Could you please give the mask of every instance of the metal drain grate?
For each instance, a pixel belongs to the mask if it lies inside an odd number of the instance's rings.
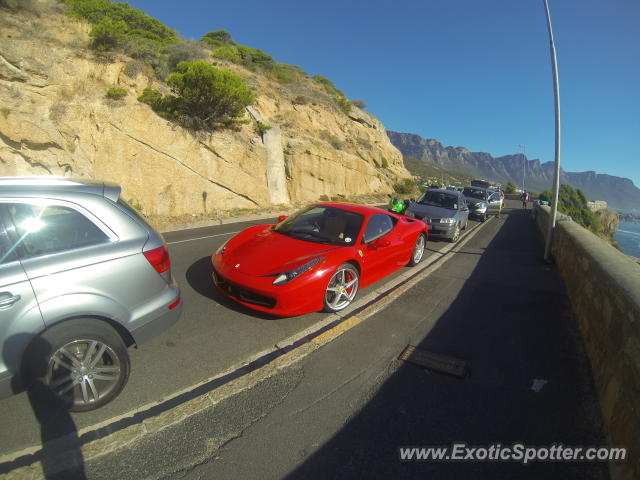
[[[409,344],[399,356],[398,359],[441,373],[461,378],[465,377],[467,372],[467,366],[465,361],[444,355],[438,354],[417,348]]]

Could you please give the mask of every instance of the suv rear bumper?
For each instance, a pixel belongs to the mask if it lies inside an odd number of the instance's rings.
[[[136,344],[139,345],[145,343],[154,337],[163,332],[177,322],[183,310],[183,303],[180,290],[175,283],[170,287],[169,292],[165,292],[162,303],[152,310],[144,312],[144,316],[135,319],[135,323],[140,325],[131,330],[131,334]]]

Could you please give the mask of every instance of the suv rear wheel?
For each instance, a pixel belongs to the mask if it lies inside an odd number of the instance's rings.
[[[125,345],[117,332],[105,322],[95,319],[74,319],[59,324],[46,331],[33,343],[30,354],[29,380],[47,386],[63,403],[71,411],[87,411],[99,408],[114,399],[123,389],[128,379],[130,371],[130,361]]]

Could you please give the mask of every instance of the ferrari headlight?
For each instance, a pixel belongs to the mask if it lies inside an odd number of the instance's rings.
[[[285,284],[293,280],[299,276],[312,268],[324,260],[324,257],[318,257],[295,269],[285,272],[279,273],[273,283],[275,285],[280,285]]]
[[[440,223],[447,224],[453,224],[457,221],[453,218],[442,218],[441,220],[440,218]]]
[[[227,244],[229,240],[228,240],[223,243],[223,244],[219,246],[215,253],[216,254],[223,254],[226,248]]]

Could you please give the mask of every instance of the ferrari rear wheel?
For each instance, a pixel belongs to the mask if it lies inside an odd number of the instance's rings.
[[[357,293],[359,284],[359,273],[355,266],[349,263],[343,263],[332,276],[327,286],[324,297],[324,303],[325,311],[332,312],[337,312],[342,310],[351,304]]]

